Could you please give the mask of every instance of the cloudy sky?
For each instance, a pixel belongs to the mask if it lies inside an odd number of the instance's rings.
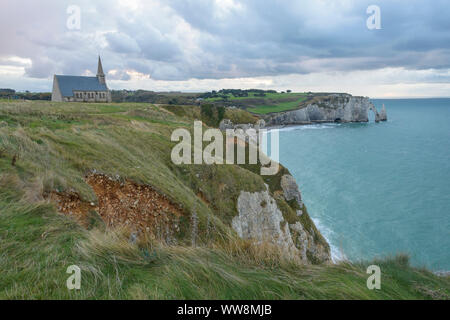
[[[302,91],[334,91],[374,97],[403,97],[450,96],[450,3],[446,0],[388,0],[384,1],[346,0],[285,1],[281,0],[55,0],[2,0],[0,14],[0,88],[36,91],[51,91],[53,74],[90,75],[96,74],[97,55],[101,54],[109,86],[114,89],[145,89],[157,91],[202,91],[225,88],[253,88]],[[368,29],[366,20],[372,15],[366,11],[371,4],[380,7],[381,29]],[[73,6],[79,9],[80,17],[78,29],[77,10],[73,11]]]

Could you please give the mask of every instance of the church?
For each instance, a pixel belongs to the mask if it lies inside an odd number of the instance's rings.
[[[104,75],[101,59],[99,56],[98,63],[98,68],[96,77],[74,76],[58,75],[54,75],[52,94],[52,101],[59,102],[111,102],[111,94],[106,84],[105,73]]]

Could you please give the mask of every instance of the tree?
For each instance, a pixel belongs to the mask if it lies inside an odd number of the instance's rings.
[[[207,119],[212,119],[213,117],[213,105],[211,104],[202,104],[201,107],[201,113],[202,117],[209,118]]]
[[[226,109],[224,108],[226,107],[220,106],[217,108],[218,116],[218,123],[223,120],[225,113]]]

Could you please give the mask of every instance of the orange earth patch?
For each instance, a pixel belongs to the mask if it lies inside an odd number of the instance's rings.
[[[66,193],[52,192],[48,198],[57,205],[58,210],[62,213],[70,216],[86,228],[89,224],[89,212],[96,212],[102,219],[108,227],[127,226],[132,232],[144,233],[158,239],[170,240],[176,232],[180,232],[179,221],[180,217],[185,215],[181,207],[173,203],[164,195],[160,193],[150,186],[136,183],[130,180],[126,180],[115,179],[103,174],[89,174],[86,178],[86,182],[91,186],[98,199],[98,203],[96,204],[84,201],[75,193]]]

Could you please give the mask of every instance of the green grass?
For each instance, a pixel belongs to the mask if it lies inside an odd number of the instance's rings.
[[[262,97],[255,96],[255,92],[249,92],[248,97],[234,97],[231,93],[226,95],[227,97],[226,101],[236,101],[240,105],[246,107],[247,111],[251,112],[251,113],[264,115],[270,113],[286,111],[294,109],[298,107],[300,103],[306,99],[307,95],[306,93],[267,93]],[[213,102],[219,102],[225,100],[221,97],[214,98],[210,98],[204,100],[206,101]]]
[[[96,196],[84,180],[86,173],[93,170],[115,176],[126,177],[140,183],[148,184],[182,206],[188,216],[195,211],[199,218],[199,238],[208,233],[207,226],[213,226],[217,231],[217,237],[227,237],[232,233],[229,226],[223,223],[236,214],[235,202],[241,190],[258,191],[264,189],[264,182],[260,176],[237,166],[210,166],[206,165],[184,166],[175,166],[170,159],[171,150],[175,143],[169,140],[174,128],[183,127],[192,130],[193,121],[199,118],[200,112],[199,107],[159,107],[147,104],[89,104],[36,102],[0,103],[0,118],[8,119],[7,125],[0,126],[0,169],[4,173],[18,175],[28,184],[32,179],[40,182],[39,188],[36,192],[44,193],[54,191],[76,191],[87,201],[96,201]],[[219,191],[216,182],[219,177],[226,187],[223,192]],[[213,205],[209,206],[196,195],[200,192]],[[19,158],[15,167],[10,166],[12,159],[16,154]],[[175,114],[182,112],[182,117]]]
[[[175,166],[170,160],[171,143],[170,136],[175,127],[192,128],[192,122],[200,116],[199,107],[159,107],[147,104],[89,104],[38,102],[0,102],[0,299],[260,299],[449,299],[450,278],[440,278],[425,270],[411,267],[403,256],[373,262],[382,267],[382,288],[379,292],[366,289],[366,262],[331,265],[302,265],[287,259],[275,249],[256,246],[237,238],[229,225],[236,212],[236,200],[241,190],[253,192],[263,190],[266,182],[272,193],[279,191],[280,175],[289,172],[284,167],[279,175],[263,178],[258,175],[258,166],[209,166],[205,165]],[[92,169],[111,175],[118,175],[152,186],[180,205],[188,215],[195,211],[199,218],[197,248],[190,247],[190,224],[185,226],[176,246],[169,247],[153,241],[141,241],[136,244],[130,244],[128,231],[95,227],[89,230],[83,229],[72,220],[57,213],[55,207],[42,197],[48,191],[76,191],[86,201],[97,201],[94,193],[84,180],[84,175]],[[66,289],[67,267],[74,264],[82,268],[82,290],[70,291]],[[294,206],[278,198],[285,219],[295,219]],[[306,228],[315,229],[305,209],[302,222]],[[235,116],[252,120],[251,116],[240,110]],[[16,165],[12,166],[13,156],[19,156]]]
[[[268,256],[259,256],[248,250],[226,247],[167,247],[154,244],[130,244],[123,233],[111,231],[84,230],[68,218],[58,215],[51,205],[41,202],[30,205],[16,189],[18,181],[4,178],[0,183],[0,270],[0,299],[432,299],[448,299],[450,292],[450,279],[439,278],[428,271],[410,267],[406,258],[402,256],[371,262],[380,265],[382,271],[381,290],[368,290],[366,286],[367,275],[365,271],[369,263],[350,264],[345,262],[330,266],[302,266]],[[68,291],[66,281],[69,276],[66,272],[69,265],[78,265],[82,271],[81,290]]]
[[[306,99],[306,97],[302,97],[295,101],[283,102],[277,104],[271,105],[265,105],[249,108],[247,108],[247,111],[257,114],[265,114],[279,112],[291,110],[298,108],[300,103]]]
[[[236,97],[231,94],[232,93],[226,94],[227,98],[227,100],[237,100],[258,99],[279,99],[294,98],[299,96],[300,95],[306,95],[303,93],[277,93],[271,92],[265,93],[265,96],[255,96],[256,92],[249,92],[247,97]],[[220,101],[224,99],[223,97],[216,97],[214,98],[208,98],[203,100],[206,101],[213,102],[217,101]]]

